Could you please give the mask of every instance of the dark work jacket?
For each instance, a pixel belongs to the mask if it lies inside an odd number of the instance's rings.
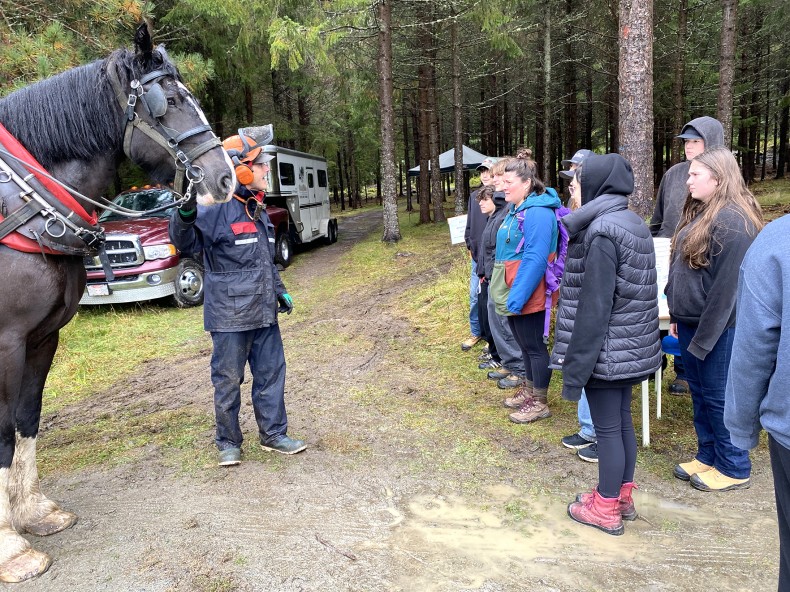
[[[712,237],[708,254],[709,266],[699,269],[692,269],[682,258],[683,245],[689,231],[699,220],[700,214],[679,232],[677,236],[665,291],[672,322],[680,322],[697,327],[695,334],[688,348],[689,353],[703,361],[725,330],[736,325],[736,300],[739,268],[746,252],[757,234],[757,230],[738,209],[729,206],[719,212],[713,224]]]
[[[503,192],[499,191],[494,193],[494,201],[496,208],[494,212],[488,217],[487,222],[482,234],[476,260],[478,264],[477,272],[479,277],[484,277],[490,282],[495,260],[496,242],[497,232],[504,218],[507,213],[505,197]]]
[[[172,242],[181,252],[196,252],[202,250],[205,270],[204,329],[211,332],[232,332],[258,329],[277,323],[277,297],[286,291],[274,262],[275,230],[265,211],[256,223],[250,219],[244,204],[234,198],[226,203],[208,207],[197,206],[197,215],[184,220],[176,208],[170,218],[169,231]],[[237,192],[249,197],[250,193],[243,189]]]
[[[467,210],[467,222],[464,236],[467,248],[470,250],[473,260],[479,264],[476,254],[477,253],[481,235],[486,224],[488,218],[480,209],[476,198],[480,187],[470,195]]]
[[[569,231],[569,245],[561,288],[555,331],[555,341],[550,367],[563,371],[563,398],[578,401],[584,386],[624,386],[637,383],[658,369],[661,363],[655,259],[652,237],[644,221],[628,208],[628,198],[623,192],[633,190],[631,167],[621,168],[619,154],[589,159],[583,165],[581,182],[584,206],[561,219]],[[596,194],[596,190],[617,191],[621,194]],[[606,163],[597,159],[617,155]],[[586,194],[585,182],[594,195]],[[613,168],[603,175],[599,169]],[[585,181],[585,171],[592,177]]]

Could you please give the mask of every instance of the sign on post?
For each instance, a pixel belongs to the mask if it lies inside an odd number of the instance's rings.
[[[451,244],[465,243],[464,237],[467,219],[467,215],[462,215],[460,216],[451,217],[447,219],[450,231]]]

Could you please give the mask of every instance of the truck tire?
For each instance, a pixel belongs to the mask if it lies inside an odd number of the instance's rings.
[[[293,246],[288,231],[286,230],[277,234],[275,244],[275,262],[280,264],[284,268],[289,267],[292,258]]]
[[[327,234],[324,238],[324,244],[331,245],[337,241],[337,228],[335,220],[329,220],[327,227]]]
[[[178,276],[175,282],[175,291],[173,298],[175,305],[181,308],[186,308],[202,305],[204,296],[204,272],[203,268],[199,263],[192,259],[185,258],[179,263],[178,270]]]

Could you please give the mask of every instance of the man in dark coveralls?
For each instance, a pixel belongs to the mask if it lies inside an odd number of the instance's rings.
[[[238,465],[241,461],[242,435],[239,422],[240,392],[245,366],[249,363],[252,379],[252,400],[261,446],[266,450],[295,455],[306,448],[305,442],[287,437],[287,420],[284,398],[286,366],[277,312],[291,313],[293,305],[274,263],[275,230],[262,204],[272,155],[264,153],[262,147],[273,140],[271,125],[239,130],[239,134],[226,139],[222,144],[234,165],[238,182],[234,197],[227,203],[206,207],[187,202],[171,215],[169,231],[172,242],[182,252],[202,252],[205,270],[204,327],[212,336],[211,378],[215,389],[216,444],[219,449],[219,466]]]

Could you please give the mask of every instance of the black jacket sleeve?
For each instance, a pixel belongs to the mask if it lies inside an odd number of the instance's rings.
[[[585,268],[573,330],[563,364],[563,398],[570,400],[578,400],[582,390],[591,377],[606,336],[612,311],[616,283],[617,261],[616,247],[610,239],[604,236],[597,236],[592,241],[585,260]]]

